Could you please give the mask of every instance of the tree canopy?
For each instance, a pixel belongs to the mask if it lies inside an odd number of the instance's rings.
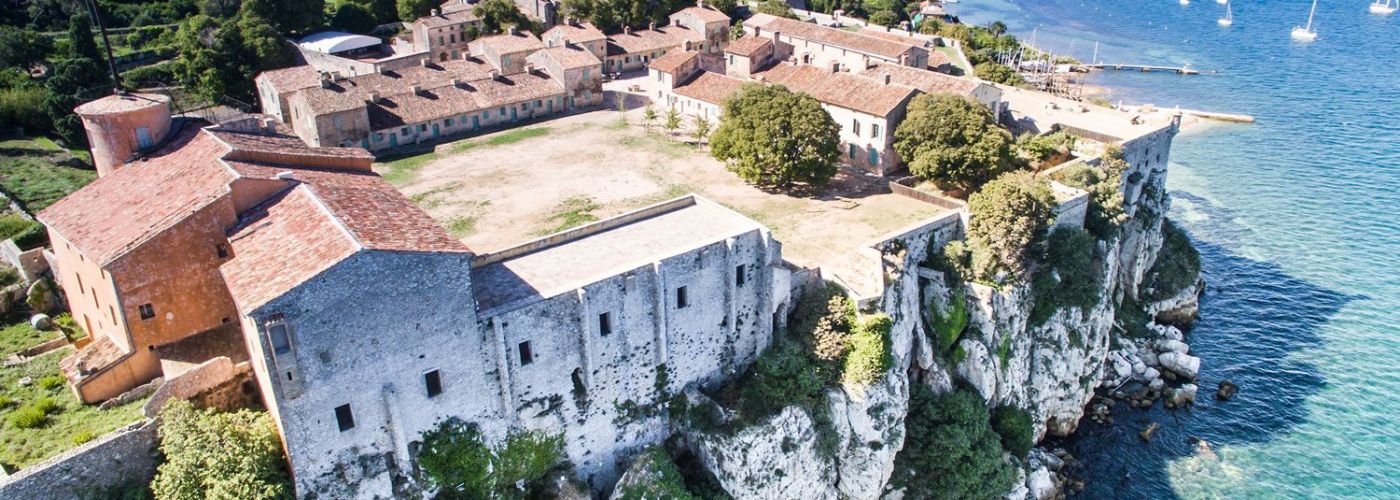
[[[635,28],[642,28],[653,22],[659,25],[667,22],[669,14],[694,4],[687,0],[564,0],[560,9],[561,16],[578,18],[587,20],[601,30],[612,30],[627,26]]]
[[[966,388],[935,396],[925,384],[912,384],[908,415],[905,420],[906,436],[904,447],[895,458],[895,470],[890,483],[905,489],[903,497],[911,499],[943,498],[952,499],[987,499],[1003,497],[1015,481],[1015,467],[1004,458],[1000,437],[993,431],[989,422],[989,412],[978,395]]]
[[[473,8],[473,14],[482,20],[482,33],[500,33],[508,26],[515,26],[522,29],[531,29],[533,22],[519,10],[517,6],[510,0],[483,0]]]
[[[68,32],[70,52],[70,57],[90,59],[100,64],[106,60],[101,54],[93,37],[92,24],[87,15],[80,13],[71,17]]]
[[[971,99],[951,94],[921,94],[911,101],[905,118],[896,129],[894,148],[915,175],[931,180],[945,188],[972,190],[1010,168],[1012,164],[1011,134],[998,126],[989,110]]]
[[[422,447],[417,459],[427,481],[440,489],[438,498],[457,499],[497,498],[516,489],[516,482],[536,483],[563,460],[563,437],[559,435],[552,436],[536,431],[513,431],[501,445],[488,447],[476,426],[454,419],[441,423],[438,428],[423,434]]]
[[[281,442],[272,419],[267,413],[248,410],[221,412],[212,409],[198,410],[184,400],[172,400],[163,411],[160,432],[160,449],[166,461],[158,467],[157,474],[151,485],[156,497],[163,500],[191,500],[211,498],[244,499],[291,499],[291,490],[284,464]]]
[[[378,23],[374,13],[367,6],[347,1],[336,6],[330,21],[331,28],[341,31],[363,34],[372,32],[376,27]]]
[[[217,19],[207,16],[195,16],[182,23],[175,37],[177,53],[172,72],[180,82],[193,90],[196,95],[214,102],[224,96],[250,103],[255,101],[255,91],[252,80],[257,73],[290,65],[294,61],[291,50],[273,28],[250,8],[233,18]]]
[[[968,200],[969,217],[966,244],[971,254],[970,269],[975,277],[985,280],[1002,281],[1001,276],[1011,279],[1024,279],[1032,257],[1039,254],[1034,250],[1042,242],[1050,222],[1056,202],[1048,185],[1029,172],[1019,171],[1005,174],[988,183]]]
[[[714,157],[727,162],[730,170],[735,172],[747,182],[764,186],[791,187],[795,182],[823,186],[835,176],[839,159],[839,127],[815,99],[808,95],[794,93],[782,86],[751,83],[745,85],[725,103],[719,126],[712,135],[710,140]]]
[[[17,28],[9,26],[0,26],[0,66],[15,67],[26,69],[32,64],[42,61],[53,49],[52,41],[48,37],[42,36],[33,30]]]

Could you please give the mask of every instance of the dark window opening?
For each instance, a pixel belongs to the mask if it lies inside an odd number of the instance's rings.
[[[441,394],[443,391],[440,374],[440,370],[434,370],[424,374],[424,379],[428,397],[431,398]]]
[[[684,308],[688,306],[688,302],[687,289],[685,286],[680,286],[682,287],[677,288],[676,295],[676,306],[679,310],[679,308]]]
[[[290,352],[290,343],[286,325],[279,323],[268,326],[268,330],[274,353],[278,355],[283,355]]]
[[[533,362],[533,355],[529,341],[519,342],[518,347],[521,365],[527,365]]]
[[[735,281],[736,285],[741,287],[745,285],[745,270],[743,264],[735,267]]]
[[[138,307],[139,311],[140,318],[144,320],[154,318],[155,314],[154,312],[153,305],[149,303],[143,304]]]
[[[610,319],[610,313],[605,312],[598,315],[598,319],[600,335],[605,336],[612,334],[612,327]]]
[[[342,432],[352,429],[355,425],[351,408],[349,404],[345,404],[335,408],[335,413],[339,429]]]

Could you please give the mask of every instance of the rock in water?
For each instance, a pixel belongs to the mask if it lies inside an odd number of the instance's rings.
[[[1200,358],[1190,355],[1172,351],[1160,354],[1159,361],[1162,367],[1186,378],[1190,379],[1194,379],[1197,375],[1200,365]]]
[[[1219,382],[1216,395],[1216,399],[1222,401],[1229,401],[1239,390],[1238,386],[1228,379]]]
[[[1159,428],[1160,424],[1156,422],[1152,422],[1149,426],[1141,431],[1139,435],[1141,439],[1145,442],[1150,442],[1153,435]]]

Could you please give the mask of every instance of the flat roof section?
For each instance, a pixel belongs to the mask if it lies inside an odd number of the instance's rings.
[[[762,225],[736,212],[703,198],[689,195],[683,197],[547,237],[490,255],[481,255],[472,277],[476,297],[483,318],[499,315],[639,267],[750,232],[765,229]]]

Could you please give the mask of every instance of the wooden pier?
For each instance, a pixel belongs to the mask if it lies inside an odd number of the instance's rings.
[[[1146,72],[1170,72],[1185,75],[1196,75],[1200,73],[1198,70],[1191,69],[1184,66],[1180,67],[1136,64],[1124,64],[1095,63],[1084,65],[1090,68],[1102,70],[1104,69],[1123,70]]]

